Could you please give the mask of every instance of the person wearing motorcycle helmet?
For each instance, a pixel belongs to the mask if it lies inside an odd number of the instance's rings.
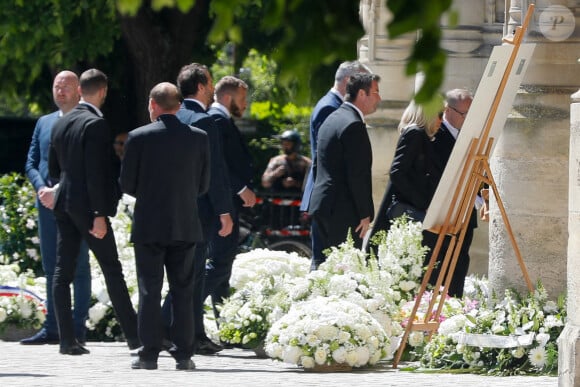
[[[299,153],[301,144],[301,140],[299,132],[296,129],[284,131],[279,137],[280,141],[280,146],[283,153],[270,159],[267,167],[262,176],[262,186],[275,192],[302,192],[304,180],[311,163],[311,159]]]

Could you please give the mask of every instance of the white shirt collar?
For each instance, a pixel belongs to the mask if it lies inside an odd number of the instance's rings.
[[[214,102],[211,106],[219,110],[223,113],[224,113],[227,118],[230,118],[231,116],[228,109],[222,104],[218,102]]]
[[[455,139],[457,139],[459,132],[459,130],[452,126],[448,121],[444,119],[443,122],[446,127],[454,138]]]
[[[202,107],[205,112],[207,109],[206,105],[200,101],[196,99],[190,98],[185,98],[184,100],[192,101],[198,104]]]
[[[86,101],[82,100],[79,103],[87,105],[93,108],[96,112],[99,117],[103,117],[103,114],[99,108],[92,104]]]

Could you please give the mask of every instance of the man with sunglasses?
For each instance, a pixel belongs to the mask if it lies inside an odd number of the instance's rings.
[[[445,107],[442,119],[441,127],[434,137],[433,145],[436,155],[439,159],[443,168],[446,166],[458,136],[463,126],[467,114],[470,108],[473,98],[472,94],[468,90],[462,89],[454,89],[446,92]],[[473,238],[474,230],[477,226],[477,217],[475,209],[474,209],[470,218],[466,234],[448,292],[449,295],[462,298],[465,278],[467,274],[470,262],[469,251]],[[424,244],[432,250],[434,249],[438,236],[427,231],[424,231]],[[447,236],[440,251],[438,259],[438,267],[440,267],[448,247],[449,239]],[[436,266],[430,279],[430,284],[435,284],[439,271]],[[426,265],[430,257],[430,253],[426,257]]]

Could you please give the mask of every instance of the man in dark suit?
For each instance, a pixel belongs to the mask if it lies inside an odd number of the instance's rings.
[[[107,76],[99,70],[89,69],[80,76],[80,88],[81,102],[69,113],[56,122],[53,128],[49,158],[49,168],[50,176],[60,181],[56,194],[54,212],[58,227],[57,258],[53,290],[54,302],[60,338],[60,353],[74,355],[90,353],[75,340],[71,310],[70,284],[73,279],[81,241],[85,240],[99,262],[106,281],[109,296],[130,348],[134,349],[140,346],[137,333],[137,318],[131,302],[118,257],[114,234],[107,216],[115,216],[120,191],[115,177],[119,175],[114,169],[114,158],[110,130],[99,109],[104,102],[107,92]]]
[[[206,267],[206,278],[203,296],[204,300],[211,295],[215,314],[218,315],[216,306],[223,303],[223,299],[229,295],[230,291],[229,281],[233,263],[237,252],[239,233],[239,213],[243,207],[253,207],[256,202],[256,196],[253,190],[253,163],[251,155],[239,129],[232,118],[241,118],[247,106],[247,84],[243,81],[232,76],[226,76],[216,83],[215,92],[216,100],[208,112],[214,120],[221,133],[223,141],[223,152],[227,168],[230,184],[229,188],[233,203],[232,217],[233,221],[232,233],[225,237],[219,236],[215,229],[210,236],[210,259]]]
[[[321,246],[323,250],[332,246],[336,246],[345,241],[350,229],[356,247],[361,248],[363,239],[374,216],[371,169],[372,165],[372,149],[364,121],[364,116],[375,111],[380,101],[378,83],[380,79],[377,74],[359,73],[351,76],[347,84],[345,102],[322,123],[318,135],[318,149],[315,168],[316,178],[308,210],[318,224],[321,238]]]
[[[176,86],[170,83],[159,83],[150,92],[149,110],[152,123],[131,131],[126,143],[120,178],[122,191],[136,198],[131,240],[134,244],[139,288],[139,336],[143,345],[139,353],[139,359],[133,362],[132,369],[156,369],[158,356],[163,344],[163,327],[160,303],[165,268],[167,274],[171,295],[173,315],[171,334],[174,345],[168,352],[175,358],[177,370],[191,370],[196,367],[191,359],[193,352],[193,299],[195,243],[202,240],[203,236],[198,214],[197,197],[208,190],[210,177],[210,164],[209,143],[205,132],[182,123],[174,116],[180,107],[180,94]]]
[[[310,135],[311,155],[312,161],[311,166],[304,189],[300,209],[307,213],[314,184],[315,176],[314,166],[316,158],[317,148],[317,141],[319,129],[322,124],[330,114],[340,107],[344,101],[344,97],[346,93],[346,84],[352,75],[358,73],[371,73],[370,69],[366,66],[357,61],[350,61],[342,63],[336,71],[334,84],[330,91],[319,100],[315,106],[310,119]],[[312,252],[311,270],[315,270],[325,259],[320,243],[319,230],[315,220],[311,218],[311,230]]]
[[[58,181],[50,178],[48,170],[48,158],[52,129],[55,122],[70,111],[78,104],[80,96],[78,92],[79,81],[77,76],[74,72],[65,70],[58,73],[53,81],[53,99],[59,110],[50,114],[40,117],[36,124],[31,142],[25,167],[26,173],[37,194],[38,226],[42,264],[46,280],[46,317],[42,329],[32,336],[21,340],[20,343],[25,345],[52,344],[60,343],[52,296],[53,279],[56,266],[57,238],[57,228],[55,218],[52,210],[54,206],[54,194],[58,186]],[[86,342],[86,322],[91,299],[91,276],[87,244],[83,242],[79,253],[73,282],[74,288],[74,308],[73,312],[75,335],[78,341],[82,343]]]
[[[184,99],[180,109],[176,115],[181,122],[203,130],[207,133],[209,139],[211,162],[211,175],[209,189],[207,193],[199,197],[198,204],[203,233],[203,240],[196,244],[195,255],[194,310],[195,351],[197,354],[206,355],[214,354],[224,349],[219,345],[212,342],[206,335],[203,323],[203,311],[205,279],[206,270],[205,265],[208,257],[209,241],[213,232],[217,232],[220,237],[226,237],[232,232],[233,222],[231,215],[233,207],[230,191],[226,188],[230,185],[222,149],[223,140],[214,120],[206,111],[213,98],[214,90],[212,78],[207,66],[196,63],[183,66],[177,77],[177,85]],[[215,230],[216,221],[220,224],[219,231]],[[167,320],[167,303],[165,314]]]
[[[453,89],[446,93],[446,98],[442,124],[439,130],[435,135],[432,143],[436,156],[439,160],[444,169],[448,161],[454,146],[472,102],[473,97],[469,91],[462,89]],[[468,226],[448,292],[449,295],[456,297],[462,297],[463,293],[465,278],[467,274],[470,262],[469,251],[473,238],[474,229],[477,227],[477,216],[475,208],[471,215]],[[438,235],[425,231],[424,234],[424,244],[433,250],[437,241]],[[443,260],[449,244],[449,238],[446,238],[438,258],[439,266]],[[439,272],[436,267],[430,279],[430,284],[435,284]],[[426,264],[430,257],[429,253],[426,258]]]

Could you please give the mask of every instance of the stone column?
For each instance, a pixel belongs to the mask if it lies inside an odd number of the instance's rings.
[[[570,109],[570,137],[569,172],[568,229],[569,233],[568,242],[567,282],[568,288],[567,310],[568,320],[564,330],[558,340],[559,351],[558,366],[560,387],[580,386],[580,264],[580,207],[580,90],[572,95],[572,103]]]
[[[577,36],[555,38],[552,30],[542,30],[542,18],[547,16],[551,2],[537,0],[533,24],[529,29],[525,41],[536,43],[536,48],[523,82],[517,94],[510,114],[491,158],[491,167],[519,247],[533,283],[541,279],[551,298],[555,298],[566,289],[566,249],[568,238],[568,191],[569,95],[578,89],[579,82],[577,58],[580,46]],[[489,275],[492,287],[501,294],[504,288],[514,287],[526,292],[525,283],[502,219],[492,197],[490,212],[490,252]],[[528,0],[512,0],[508,25],[508,33],[512,31],[512,24],[519,24],[523,20],[528,7]]]

